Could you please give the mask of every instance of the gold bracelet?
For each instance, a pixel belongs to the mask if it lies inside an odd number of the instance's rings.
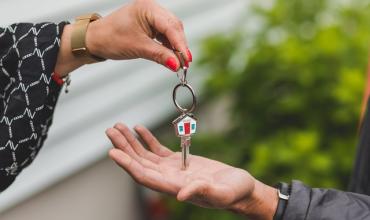
[[[73,26],[73,28],[71,38],[71,44],[72,52],[75,56],[80,57],[89,57],[99,62],[107,60],[106,59],[96,56],[90,53],[86,45],[86,35],[88,27],[90,23],[97,20],[101,18],[100,14],[94,13],[93,14],[89,14],[80,16],[75,19],[76,21]]]

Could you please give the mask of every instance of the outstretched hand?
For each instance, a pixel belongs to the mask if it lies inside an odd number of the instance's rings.
[[[261,192],[260,182],[255,180],[249,173],[244,170],[233,167],[217,161],[198,156],[191,155],[189,158],[189,167],[185,170],[181,170],[181,154],[170,150],[161,144],[152,134],[149,130],[142,126],[136,126],[135,130],[139,135],[150,150],[147,150],[138,140],[125,124],[117,124],[112,128],[108,129],[106,133],[112,142],[115,148],[110,150],[109,154],[111,158],[134,178],[137,182],[154,190],[171,195],[176,196],[179,201],[187,201],[200,206],[211,208],[231,209],[239,212],[243,209],[254,209],[259,201],[255,201],[255,193]]]

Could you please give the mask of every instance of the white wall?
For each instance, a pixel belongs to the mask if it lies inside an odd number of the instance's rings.
[[[130,177],[125,173],[109,159],[105,159],[80,172],[76,175],[69,177],[62,182],[52,186],[40,193],[10,209],[0,214],[0,220],[65,220],[69,219],[92,220],[140,220],[138,207],[136,202],[134,186]]]

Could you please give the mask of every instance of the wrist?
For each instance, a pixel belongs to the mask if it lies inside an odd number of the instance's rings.
[[[248,217],[255,220],[272,220],[276,210],[279,198],[278,199],[277,189],[273,188],[255,179],[254,189],[251,195],[247,195],[247,196],[238,202],[233,205],[230,210],[237,213]]]
[[[73,28],[73,24],[69,24],[64,26],[61,38],[59,51],[58,53],[57,60],[55,68],[55,72],[62,78],[74,70],[89,62],[90,61],[85,58],[81,57],[75,57],[72,52],[71,45],[71,37]]]
[[[103,37],[102,35],[104,31],[102,30],[101,25],[101,18],[90,23],[87,29],[86,34],[86,46],[88,49],[89,53],[93,55],[93,56],[105,58],[104,57],[102,49],[105,46],[103,41]],[[96,62],[96,60],[93,61]]]

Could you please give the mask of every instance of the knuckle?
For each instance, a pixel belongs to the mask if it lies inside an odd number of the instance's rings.
[[[116,123],[114,126],[114,128],[118,129],[123,127],[121,123]]]
[[[145,8],[147,5],[147,1],[145,0],[136,0],[131,3],[135,6],[135,8],[139,10]]]
[[[182,22],[178,19],[170,18],[169,21],[169,26],[173,29],[178,30],[182,30],[183,26]]]
[[[180,20],[178,20],[178,25],[180,29],[180,30],[184,30],[184,25],[182,21]]]
[[[117,130],[111,129],[108,131],[109,135],[110,136],[114,139],[118,139],[119,137],[118,133],[115,131]]]
[[[225,207],[226,207],[234,203],[234,199],[232,197],[228,196],[226,196],[222,202],[222,206]]]
[[[145,178],[144,174],[139,174],[135,176],[134,177],[135,182],[140,184],[144,183]]]
[[[128,141],[124,138],[125,139],[121,139],[121,146],[124,150],[128,150]]]
[[[148,144],[152,146],[156,146],[157,143],[156,142],[154,138],[152,137],[151,137],[148,142]]]
[[[203,199],[207,198],[207,196],[209,193],[209,189],[208,185],[206,185],[202,187],[199,193],[199,197]]]
[[[127,139],[127,144],[130,143],[134,143],[136,140],[135,136],[131,135],[129,135],[125,138]]]
[[[161,50],[157,49],[156,49],[152,51],[152,58],[155,62],[160,63],[161,63],[162,58],[163,56],[163,52]]]

